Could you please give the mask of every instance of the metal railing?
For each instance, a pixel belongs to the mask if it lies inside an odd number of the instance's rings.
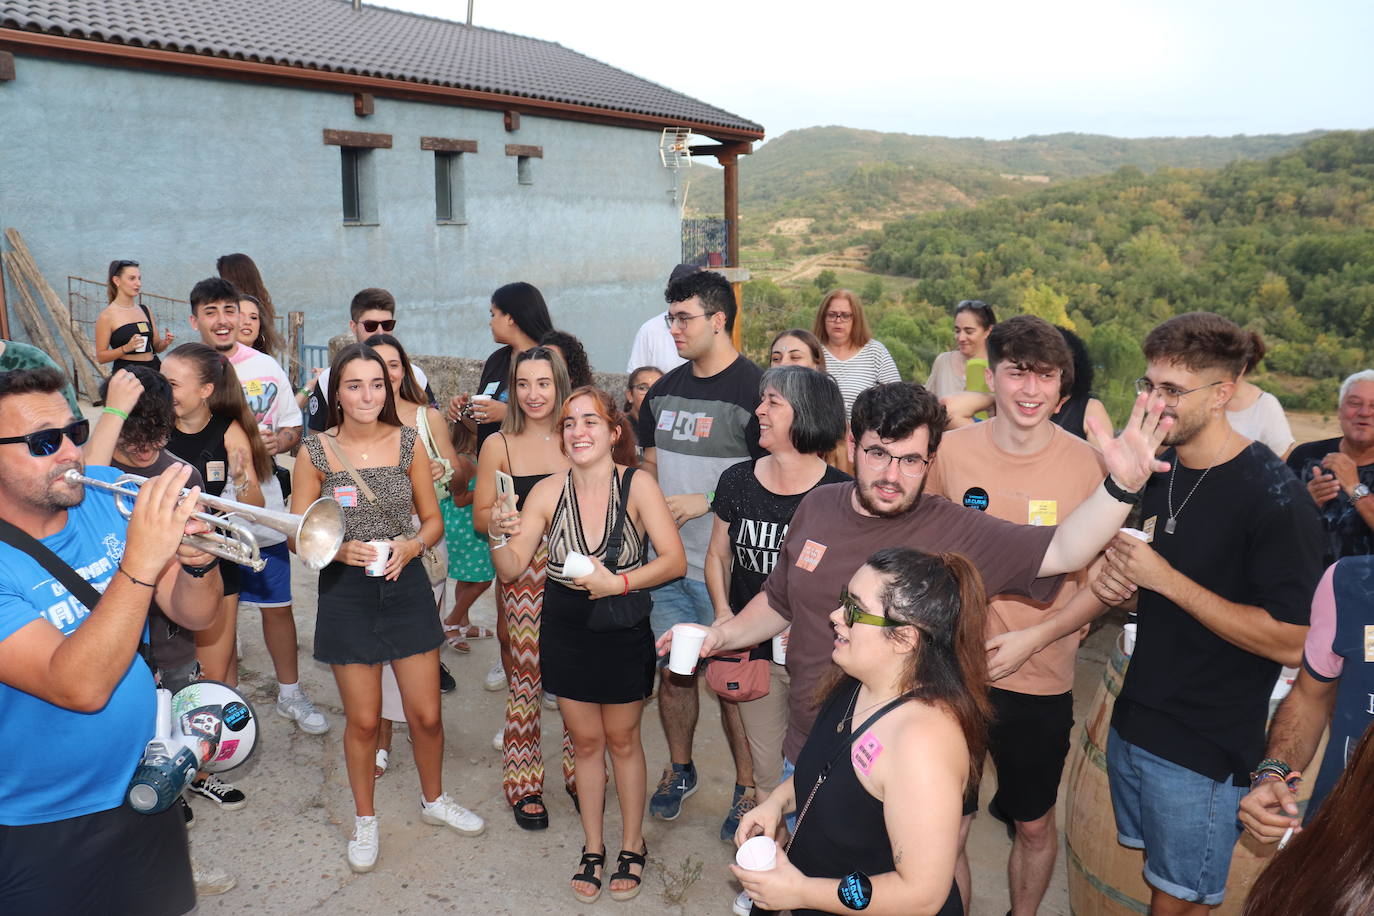
[[[682,220],[682,232],[681,253],[682,263],[703,267],[735,266],[727,264],[729,247],[728,242],[728,224],[725,219],[711,218],[691,218]]]

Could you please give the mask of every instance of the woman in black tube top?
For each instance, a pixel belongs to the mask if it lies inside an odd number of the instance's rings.
[[[877,552],[854,574],[831,617],[836,635],[832,657],[841,671],[798,758],[794,775],[740,821],[737,844],[759,834],[778,837],[786,813],[798,812],[792,840],[770,871],[732,869],[755,904],[753,912],[789,910],[795,914],[864,912],[908,916],[962,916],[963,906],[954,879],[964,793],[984,754],[988,713],[983,635],[984,591],[977,571],[960,555],[934,556],[895,546]]]

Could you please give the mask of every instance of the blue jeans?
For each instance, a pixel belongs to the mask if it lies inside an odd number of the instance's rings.
[[[714,608],[704,583],[683,577],[651,589],[653,605],[649,619],[655,642],[675,624],[688,623],[710,626],[715,620]],[[660,667],[666,666],[668,658],[666,654],[658,659]]]
[[[797,816],[805,797],[794,783],[795,810],[784,817],[789,833],[794,834],[796,826]],[[789,758],[783,757],[782,781],[784,782],[793,777],[795,770],[795,765]],[[805,790],[809,793],[810,787]]]
[[[1119,843],[1146,852],[1144,875],[1149,885],[1182,900],[1213,906],[1222,903],[1234,846],[1242,830],[1236,816],[1246,788],[1217,782],[1129,743],[1112,728],[1108,741],[1107,766]]]

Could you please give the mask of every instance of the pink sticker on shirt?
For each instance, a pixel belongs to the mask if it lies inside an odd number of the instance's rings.
[[[709,416],[703,416],[696,419],[694,434],[698,438],[709,438],[714,418]]]
[[[796,561],[796,566],[808,572],[815,571],[827,550],[827,545],[808,539],[803,546]]]
[[[352,485],[334,486],[333,493],[334,497],[341,507],[350,508],[358,507],[358,490],[356,486]]]
[[[855,744],[851,752],[851,759],[856,769],[865,776],[869,776],[877,757],[881,754],[883,747],[873,732],[869,731],[862,736]]]

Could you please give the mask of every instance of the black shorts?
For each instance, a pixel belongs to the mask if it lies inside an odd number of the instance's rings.
[[[1027,822],[1041,818],[1054,807],[1069,746],[1073,720],[1073,701],[1071,693],[1047,696],[1026,694],[990,687],[988,693],[996,716],[989,734],[989,750],[997,773],[998,787],[992,803],[1000,813],[1016,821]]]
[[[102,812],[39,825],[0,826],[0,912],[10,916],[47,916],[51,914],[174,916],[191,911],[197,905],[183,815],[178,805],[156,815],[141,815],[125,805]]]
[[[238,595],[241,589],[241,578],[239,565],[229,560],[221,558],[219,564],[223,585],[223,595],[227,596]]]

